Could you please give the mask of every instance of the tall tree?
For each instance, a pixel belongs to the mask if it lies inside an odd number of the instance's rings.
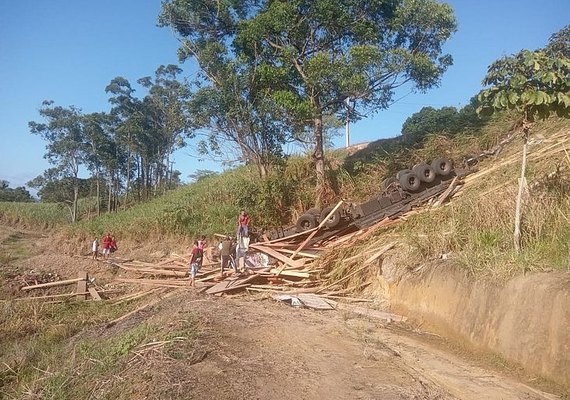
[[[188,126],[188,122],[186,104],[190,94],[188,86],[176,78],[183,71],[178,66],[174,65],[161,66],[156,69],[154,80],[150,77],[139,78],[138,83],[147,89],[148,93],[143,100],[147,122],[147,126],[150,130],[150,134],[155,145],[153,157],[155,164],[154,190],[156,194],[157,189],[162,186],[162,179],[166,178],[169,170],[171,153],[184,146],[184,136],[191,136]]]
[[[247,1],[170,0],[163,3],[161,23],[172,27],[182,38],[181,53],[195,56],[209,80],[216,79],[208,74],[212,66],[202,62],[200,55],[206,53],[232,54],[232,58],[245,61],[254,69],[265,89],[295,124],[311,131],[315,145],[313,155],[319,189],[325,187],[325,171],[323,137],[323,116],[327,114],[341,114],[345,112],[344,101],[348,96],[358,103],[362,114],[387,108],[396,88],[409,83],[416,89],[423,91],[437,84],[441,75],[452,62],[451,56],[441,56],[441,46],[457,28],[450,6],[431,0],[306,0],[284,1],[267,0]]]
[[[520,178],[516,204],[514,230],[513,238],[515,251],[520,253],[521,247],[521,217],[522,199],[525,183],[526,159],[529,135],[532,123],[538,119],[545,119],[555,112],[559,117],[570,118],[570,59],[561,52],[550,51],[547,45],[546,51],[540,50],[534,51],[524,50],[515,55],[501,58],[490,65],[487,74],[482,82],[484,86],[491,86],[478,94],[481,105],[478,111],[481,115],[489,115],[496,111],[503,110],[516,110],[521,116],[521,130],[524,142],[523,146]]]
[[[126,174],[126,180],[124,198],[124,203],[127,205],[133,179],[133,170],[138,171],[140,177],[139,147],[136,138],[139,136],[143,136],[145,116],[143,110],[142,102],[133,95],[134,91],[128,80],[122,77],[115,77],[104,90],[112,95],[108,100],[112,104],[111,115],[117,119],[116,124],[116,143],[122,147],[126,148],[127,157]],[[139,189],[138,198],[141,199],[141,193]]]
[[[55,167],[54,172],[64,178],[68,178],[72,182],[73,196],[71,200],[71,221],[76,223],[78,216],[79,178],[79,167],[85,163],[87,150],[83,129],[81,111],[73,106],[66,108],[59,106],[53,106],[53,101],[44,101],[39,111],[40,115],[45,119],[46,123],[28,122],[31,133],[40,135],[47,141],[45,158]]]
[[[189,106],[193,129],[206,132],[206,138],[198,142],[198,152],[212,156],[225,162],[242,161],[256,166],[261,177],[266,176],[271,166],[280,161],[283,155],[282,145],[290,140],[295,127],[288,121],[283,119],[271,95],[261,84],[257,67],[241,59],[232,52],[228,39],[248,10],[256,2],[248,1],[224,1],[215,3],[210,1],[174,1],[163,5],[163,11],[159,19],[161,26],[172,26],[181,35],[179,55],[181,62],[194,57],[202,70],[194,84],[194,91]],[[239,154],[233,158],[236,147]]]

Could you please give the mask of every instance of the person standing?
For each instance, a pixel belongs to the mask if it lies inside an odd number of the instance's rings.
[[[98,238],[95,238],[92,244],[92,259],[94,260],[98,260],[98,253],[99,245]]]
[[[104,237],[103,238],[103,255],[104,259],[108,259],[109,257],[111,247],[112,239],[110,233],[106,233]]]
[[[237,235],[239,239],[240,235],[242,237],[248,237],[249,235],[249,230],[250,218],[248,214],[247,214],[243,209],[238,217],[238,228]]]
[[[224,270],[230,264],[232,252],[232,248],[233,242],[230,236],[226,236],[220,244],[221,270],[221,276],[223,276]],[[234,262],[233,268],[237,274],[237,269]]]
[[[111,236],[110,251],[112,253],[118,250],[118,248],[115,236],[113,236],[115,235]]]
[[[198,241],[198,248],[203,251],[204,251],[205,243],[205,237],[203,234]]]
[[[202,264],[203,252],[198,246],[198,240],[196,240],[193,245],[191,252],[190,261],[190,283],[193,288],[195,285],[195,279],[198,272]]]

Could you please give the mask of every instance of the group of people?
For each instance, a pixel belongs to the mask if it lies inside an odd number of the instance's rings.
[[[239,272],[237,263],[233,257],[236,253],[238,243],[233,238],[228,235],[223,238],[218,247],[220,254],[220,271],[222,276],[226,268],[232,268],[236,274]],[[195,287],[195,278],[202,264],[204,256],[205,237],[201,235],[201,238],[196,240],[193,245],[190,256],[190,266],[189,270],[190,278],[190,284]],[[249,237],[249,225],[251,220],[248,214],[242,210],[238,216],[237,225],[237,235],[238,241]]]
[[[109,259],[110,254],[118,250],[117,243],[115,236],[111,235],[110,233],[106,233],[102,239],[102,254],[104,259]],[[92,260],[98,260],[99,254],[99,238],[94,238],[92,245]]]

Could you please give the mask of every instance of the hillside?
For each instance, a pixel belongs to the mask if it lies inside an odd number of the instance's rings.
[[[347,157],[341,150],[331,154],[332,202],[340,198],[361,201],[376,193],[383,177],[415,162],[443,155],[454,159],[457,165],[510,137],[497,155],[481,159],[464,180],[463,187],[445,207],[419,207],[388,228],[371,229],[342,244],[330,245],[309,268],[315,275],[315,289],[324,288],[339,301],[336,311],[295,310],[271,301],[270,294],[289,286],[293,293],[304,290],[288,282],[219,298],[201,292],[210,286],[187,287],[187,278],[176,278],[186,270],[188,246],[194,235],[233,232],[234,217],[241,208],[249,209],[258,225],[287,224],[310,206],[314,189],[309,161],[294,157],[267,181],[261,183],[247,167],[203,179],[148,203],[69,226],[56,216],[43,224],[38,205],[3,207],[1,216],[0,335],[6,342],[0,353],[0,393],[7,398],[244,398],[291,398],[290,387],[302,388],[305,397],[450,399],[455,398],[553,399],[566,394],[570,385],[567,331],[570,327],[568,260],[570,237],[570,201],[568,195],[570,132],[568,121],[552,119],[536,125],[529,151],[528,191],[523,210],[523,253],[516,256],[512,249],[512,223],[521,145],[519,137],[510,135],[511,119],[495,120],[480,131],[453,136],[430,136],[422,148],[406,149],[393,140],[373,144]],[[21,286],[76,278],[84,270],[92,280],[85,284],[98,291],[105,300],[78,301],[74,292],[58,286],[23,292]],[[119,257],[107,263],[85,256],[93,236],[109,230],[119,237]],[[220,282],[216,261],[204,267],[203,275]],[[399,314],[405,323],[376,316]],[[392,249],[369,262],[388,243]],[[160,276],[169,267],[171,277]]]

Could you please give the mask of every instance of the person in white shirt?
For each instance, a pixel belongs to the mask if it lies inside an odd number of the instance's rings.
[[[98,251],[99,243],[97,238],[95,238],[92,244],[92,258],[93,260],[97,260],[98,258]]]

